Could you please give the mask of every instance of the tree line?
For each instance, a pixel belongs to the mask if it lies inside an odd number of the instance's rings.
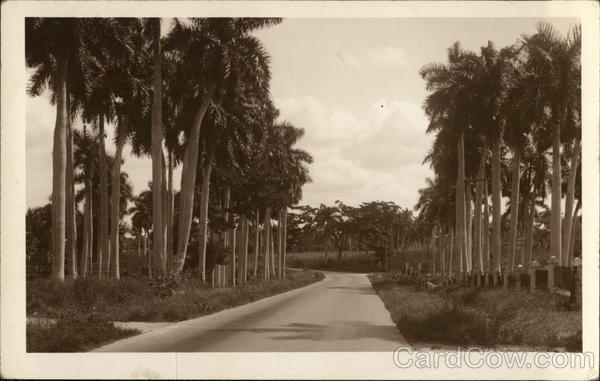
[[[430,165],[435,175],[419,193],[418,210],[420,219],[429,228],[432,254],[438,257],[441,273],[449,275],[455,271],[496,272],[512,272],[529,266],[536,258],[532,257],[534,224],[549,231],[551,261],[564,266],[573,265],[575,235],[580,221],[578,215],[581,210],[581,33],[580,26],[572,27],[566,35],[560,35],[549,23],[539,23],[535,34],[521,36],[515,44],[499,49],[490,41],[477,52],[464,50],[458,41],[449,48],[446,63],[430,63],[419,70],[429,92],[423,106],[430,121],[426,132],[436,134],[433,144],[424,162]],[[509,200],[503,217],[502,196]],[[517,250],[519,236],[523,237],[523,250]],[[502,227],[505,219],[510,221],[507,230]],[[503,251],[503,235],[508,244]],[[551,195],[551,207],[545,204]],[[550,222],[543,217],[550,212]]]
[[[131,234],[152,244],[150,270],[161,277],[180,276],[186,263],[194,262],[199,278],[206,282],[217,262],[227,262],[214,253],[227,253],[230,282],[245,281],[250,230],[255,243],[255,276],[260,247],[263,261],[262,276],[267,280],[273,272],[264,271],[274,264],[273,231],[277,231],[278,276],[284,277],[286,210],[301,199],[301,187],[310,180],[307,167],[312,161],[310,154],[294,146],[305,131],[279,118],[279,114],[270,97],[270,58],[265,47],[251,32],[281,23],[278,18],[196,18],[163,20],[155,18],[26,18],[26,64],[33,72],[28,88],[29,96],[40,96],[48,89],[57,112],[54,129],[51,222],[52,277],[63,281],[66,275],[120,278],[119,266],[125,214],[131,215]],[[130,144],[135,155],[152,159],[152,179],[148,190],[133,198],[133,207],[127,210],[132,188],[121,169],[125,144]],[[106,128],[113,126],[116,154],[108,155],[106,151]],[[174,192],[173,172],[178,165],[182,171],[180,191]],[[190,240],[197,241],[195,261],[190,253]],[[243,268],[235,263],[236,256],[244,262]],[[274,219],[281,228],[271,228]]]
[[[289,244],[292,251],[322,251],[324,255],[324,262],[327,266],[330,251],[336,254],[336,261],[341,262],[344,251],[351,250],[357,250],[364,251],[366,255],[372,254],[379,263],[382,270],[390,271],[390,259],[397,253],[404,253],[408,246],[418,241],[418,233],[415,229],[415,221],[411,210],[399,206],[393,202],[387,201],[378,201],[364,202],[355,207],[345,204],[339,200],[330,206],[322,204],[318,207],[312,207],[307,205],[295,207],[289,222]]]

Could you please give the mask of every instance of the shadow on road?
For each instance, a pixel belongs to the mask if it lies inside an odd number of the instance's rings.
[[[332,321],[327,324],[319,324],[291,323],[286,325],[273,328],[232,328],[213,330],[210,332],[237,333],[250,333],[267,334],[264,337],[274,340],[305,340],[320,341],[343,340],[358,340],[368,338],[378,339],[393,342],[397,342],[397,337],[396,327],[389,325],[376,325],[363,321]]]

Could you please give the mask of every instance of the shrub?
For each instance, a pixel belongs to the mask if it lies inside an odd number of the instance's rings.
[[[542,292],[513,291],[452,287],[442,287],[431,293],[418,290],[414,285],[393,274],[389,275],[373,274],[369,278],[401,332],[409,341],[429,341],[463,345],[476,344],[490,346],[503,344],[526,345],[542,347],[564,347],[568,350],[581,347],[581,312],[565,309],[563,298],[552,293]]]

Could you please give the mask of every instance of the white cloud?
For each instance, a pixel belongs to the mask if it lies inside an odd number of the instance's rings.
[[[418,196],[417,190],[424,185],[424,179],[431,174],[431,169],[420,164],[431,146],[431,137],[425,134],[427,121],[419,105],[407,102],[393,102],[388,104],[384,101],[374,103],[362,119],[352,113],[330,109],[314,98],[304,97],[284,100],[277,99],[275,103],[281,111],[281,117],[306,130],[305,136],[298,145],[312,153],[315,161],[309,169],[314,182],[305,186],[303,203],[314,205],[321,203],[331,204],[338,199],[354,205],[364,201],[379,200],[392,200],[404,207],[412,208]]]
[[[359,54],[349,53],[337,53],[337,57],[341,62],[352,66],[361,67],[366,66],[387,67],[394,68],[406,62],[406,52],[398,47],[386,46],[384,47],[375,47]]]

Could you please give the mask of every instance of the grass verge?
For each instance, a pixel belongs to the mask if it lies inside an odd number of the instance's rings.
[[[581,351],[582,346],[581,327],[581,310],[571,310],[567,302],[560,296],[545,292],[507,291],[495,289],[453,288],[442,288],[433,292],[419,291],[414,284],[398,280],[393,275],[379,274],[371,274],[370,280],[400,331],[406,339],[414,343],[421,342],[460,345],[479,345],[489,347],[508,345],[526,346],[547,350],[559,348],[576,352]]]
[[[307,285],[323,279],[323,273],[307,271],[286,271],[286,278],[267,281],[250,280],[245,285],[235,287],[212,288],[202,285],[196,278],[182,281],[150,281],[146,279],[126,278],[118,281],[110,279],[82,279],[59,282],[48,279],[39,279],[27,282],[27,315],[31,322],[27,326],[27,352],[65,352],[82,351],[138,333],[137,331],[113,327],[113,321],[175,322],[209,314],[228,308],[234,307]]]
[[[52,323],[46,322],[42,322],[28,323],[26,330],[26,344],[27,352],[79,352],[88,350],[110,342],[131,336],[139,333],[139,331],[131,329],[123,329],[115,327],[112,322],[107,321],[94,318],[85,319],[80,317],[73,317],[69,318],[63,317]]]

